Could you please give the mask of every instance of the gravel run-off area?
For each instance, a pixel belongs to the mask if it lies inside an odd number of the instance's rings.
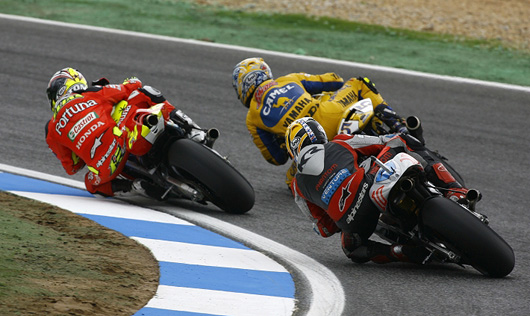
[[[262,12],[304,14],[317,17],[324,16],[357,22],[411,30],[453,35],[476,39],[488,39],[499,40],[504,46],[523,50],[530,51],[530,0],[379,0],[303,0],[295,1],[273,0],[262,0],[258,2],[249,0],[191,0],[200,4],[216,5],[251,12]]]

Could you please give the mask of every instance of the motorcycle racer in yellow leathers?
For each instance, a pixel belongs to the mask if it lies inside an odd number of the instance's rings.
[[[369,98],[374,106],[380,105],[389,108],[387,104],[369,79],[361,77],[349,79],[345,82],[338,74],[332,72],[318,75],[303,73],[292,73],[274,79],[270,68],[262,58],[247,58],[236,65],[233,71],[233,86],[239,99],[248,110],[246,124],[255,144],[261,152],[262,156],[270,163],[276,165],[283,165],[290,159],[285,146],[284,137],[286,130],[290,123],[301,117],[312,117],[322,125],[330,140],[337,134],[338,127],[344,112],[357,101]],[[291,182],[295,169],[291,168],[287,173],[287,184]],[[326,94],[324,98],[314,97],[322,93]]]

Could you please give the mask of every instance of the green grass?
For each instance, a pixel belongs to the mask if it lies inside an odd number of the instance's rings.
[[[50,240],[46,235],[46,230],[35,224],[21,220],[7,213],[1,208],[0,213],[0,238],[2,242],[0,245],[0,301],[12,295],[17,292],[27,295],[39,295],[40,289],[35,287],[29,280],[34,278],[47,268],[47,264],[48,258],[60,256],[55,246],[59,237],[56,235],[50,237],[53,241],[51,245],[43,239]],[[36,266],[28,270],[29,262],[37,262]]]
[[[395,29],[349,22],[328,18],[311,18],[298,15],[262,14],[228,10],[222,7],[202,6],[184,1],[166,0],[94,0],[90,1],[64,0],[0,0],[0,12],[68,22],[208,41],[306,55],[323,57],[420,71],[506,83],[530,86],[530,52],[519,51],[502,46],[499,42],[470,39],[459,37]]]
[[[14,311],[3,309],[14,305],[18,298],[23,297],[43,298],[58,295],[38,285],[50,279],[68,279],[70,275],[88,279],[94,278],[96,274],[81,262],[74,257],[79,254],[75,250],[77,241],[64,232],[57,231],[49,228],[46,223],[39,224],[26,218],[19,218],[27,209],[41,209],[41,214],[46,214],[42,221],[53,222],[55,216],[60,216],[53,207],[31,201],[15,198],[2,194],[0,209],[0,260],[0,302],[5,302],[0,309],[5,312]]]

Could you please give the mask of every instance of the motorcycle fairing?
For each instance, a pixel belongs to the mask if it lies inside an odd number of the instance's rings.
[[[353,134],[358,133],[364,129],[374,115],[374,111],[372,101],[368,98],[359,101],[350,106],[345,112],[344,110],[343,116],[339,125],[337,133],[340,134]]]
[[[414,166],[421,166],[421,164],[413,157],[405,153],[399,153],[387,162],[383,164],[374,177],[374,181],[370,189],[370,197],[374,204],[378,207],[381,212],[385,212],[387,207],[389,194],[400,178],[408,169]]]

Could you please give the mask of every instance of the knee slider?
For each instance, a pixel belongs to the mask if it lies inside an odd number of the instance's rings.
[[[356,249],[358,249],[362,244],[362,240],[359,234],[355,233],[348,233],[343,231],[341,235],[341,242],[342,248],[346,256],[350,258]]]

